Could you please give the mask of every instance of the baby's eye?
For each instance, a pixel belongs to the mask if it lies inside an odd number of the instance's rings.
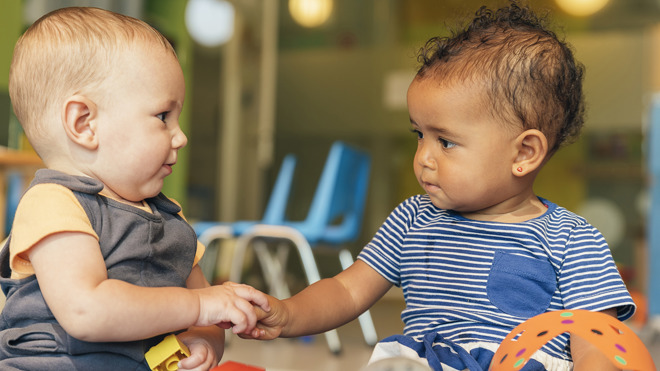
[[[411,132],[417,135],[417,139],[421,139],[423,138],[423,134],[418,130],[414,129],[410,129]]]
[[[165,122],[165,120],[169,112],[162,112],[157,115],[157,118],[164,122]]]
[[[447,149],[453,148],[456,144],[452,142],[442,138],[440,138],[438,139],[444,148]]]

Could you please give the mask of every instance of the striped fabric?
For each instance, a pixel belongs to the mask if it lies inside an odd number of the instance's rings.
[[[395,209],[358,257],[403,291],[406,307],[401,316],[405,324],[404,334],[420,341],[425,334],[435,331],[456,344],[481,343],[500,343],[513,328],[525,320],[543,312],[564,309],[584,309],[596,311],[617,307],[620,321],[629,318],[634,313],[634,304],[624,285],[612,258],[607,244],[600,232],[581,217],[544,199],[540,200],[549,208],[544,215],[526,222],[514,224],[468,220],[454,212],[435,208],[427,195],[417,195],[406,200]],[[570,359],[567,333],[546,344],[542,350],[551,356],[565,360]]]

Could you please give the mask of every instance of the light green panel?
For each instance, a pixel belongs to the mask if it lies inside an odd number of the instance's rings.
[[[22,1],[18,0],[8,0],[3,2],[0,12],[0,145],[5,146],[11,144],[15,147],[18,142],[17,133],[15,129],[10,139],[10,121],[12,116],[11,111],[11,104],[8,92],[8,76],[15,43],[23,30],[22,17]],[[16,129],[18,125],[14,122],[11,126]]]
[[[22,22],[21,8],[22,2],[19,0],[7,0],[2,2],[2,9],[0,12],[0,23],[1,27],[0,38],[0,89],[6,92],[8,85],[8,75],[14,46],[16,41],[20,35],[23,27]]]

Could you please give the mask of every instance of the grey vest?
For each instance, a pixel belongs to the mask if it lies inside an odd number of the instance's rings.
[[[160,287],[169,286],[184,287],[192,268],[196,251],[196,236],[192,227],[179,216],[180,207],[161,194],[146,201],[153,214],[99,195],[104,185],[92,178],[72,176],[52,170],[39,170],[30,186],[45,183],[59,184],[71,189],[82,206],[99,238],[100,248],[105,261],[109,278],[122,280],[135,285],[147,287]],[[144,352],[161,340],[163,336],[141,341],[121,343],[93,343],[80,341],[67,334],[57,322],[44,300],[35,276],[17,280],[10,279],[8,241],[0,253],[0,285],[7,299],[0,317],[0,369],[88,370],[149,370],[144,358]]]

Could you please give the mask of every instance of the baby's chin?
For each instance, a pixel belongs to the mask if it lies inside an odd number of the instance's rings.
[[[141,192],[137,194],[125,195],[119,195],[125,202],[137,204],[141,205],[144,200],[158,196],[161,192],[162,187],[159,187],[157,190],[151,189],[150,190]]]
[[[431,194],[427,193],[431,201],[431,202],[436,208],[448,210],[453,210],[453,205],[445,200]]]
[[[463,216],[469,215],[476,212],[473,208],[467,207],[465,205],[461,205],[434,197],[430,196],[431,201],[434,206],[439,209],[451,211]]]

